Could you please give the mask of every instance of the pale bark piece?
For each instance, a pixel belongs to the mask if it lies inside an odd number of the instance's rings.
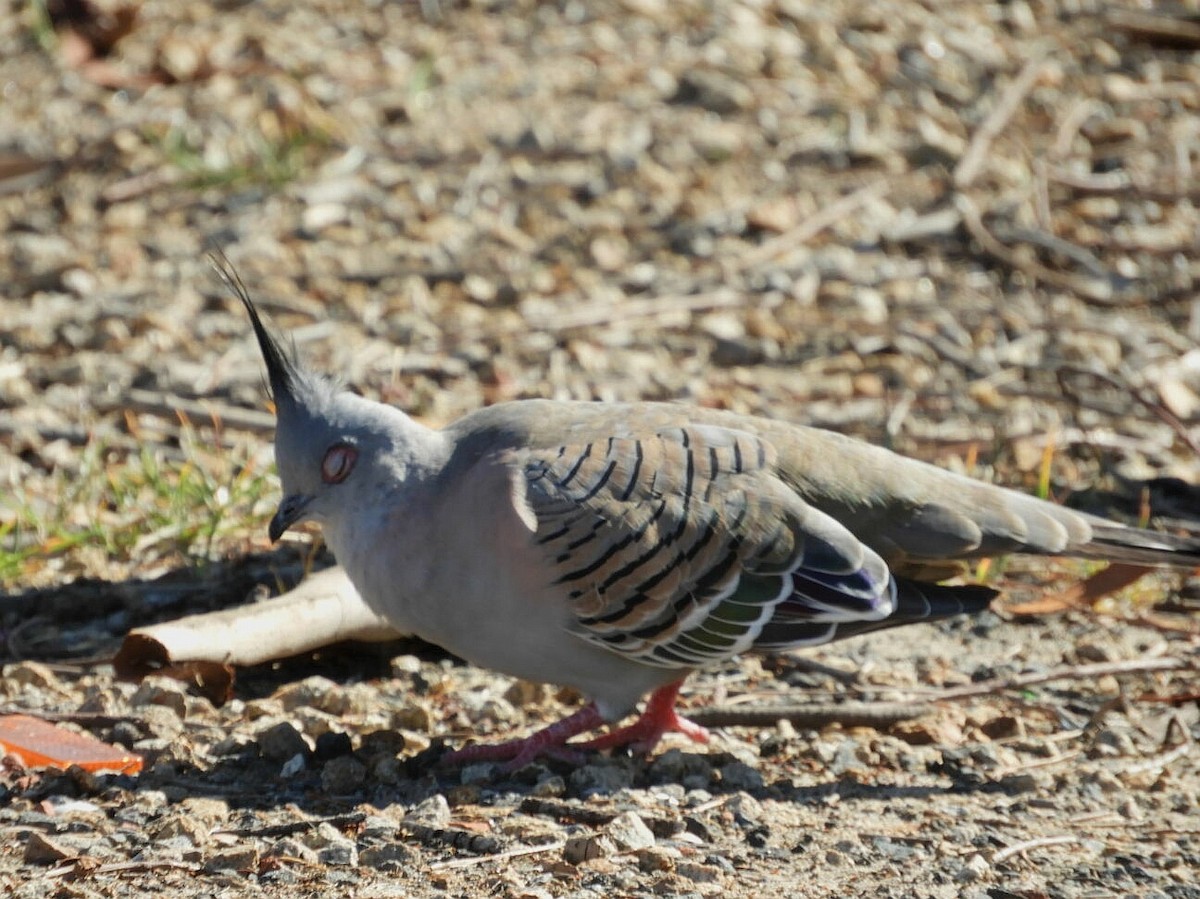
[[[235,666],[248,666],[295,655],[346,640],[381,642],[403,636],[365,605],[343,570],[338,566],[311,576],[294,589],[273,599],[212,613],[196,615],[132,630],[126,637],[113,662],[119,677],[137,679],[152,673],[168,675],[196,684],[207,697],[219,702],[229,698]]]

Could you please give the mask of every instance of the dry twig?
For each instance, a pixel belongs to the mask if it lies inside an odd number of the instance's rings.
[[[892,185],[885,179],[878,179],[832,202],[791,229],[768,240],[746,252],[734,267],[734,272],[740,272],[768,262],[783,253],[804,245],[822,231],[852,214],[872,200],[885,195]]]
[[[236,429],[261,433],[273,432],[275,425],[274,416],[268,412],[231,406],[209,399],[197,400],[145,390],[131,388],[125,391],[106,408],[137,411],[176,420],[182,415],[189,419],[201,421],[211,420]]]
[[[1123,768],[1122,773],[1128,775],[1140,773],[1166,767],[1175,761],[1188,755],[1195,746],[1190,740],[1169,750],[1159,753]]]
[[[980,210],[969,197],[960,193],[955,198],[956,205],[963,217],[963,221],[971,235],[984,251],[1006,265],[1044,283],[1077,293],[1084,298],[1098,303],[1113,304],[1115,291],[1111,278],[1103,279],[1067,274],[1053,270],[1031,259],[1024,259],[992,234],[984,224]]]
[[[769,706],[743,707],[735,705],[717,706],[689,711],[687,716],[696,723],[708,727],[771,727],[781,720],[787,720],[796,727],[819,728],[835,724],[847,727],[887,727],[900,722],[920,717],[931,710],[932,705],[925,702],[881,702],[872,703],[808,704],[804,703]]]
[[[1200,444],[1191,433],[1188,427],[1159,400],[1146,394],[1142,378],[1127,369],[1122,370],[1120,378],[1112,374],[1092,368],[1083,368],[1071,365],[1061,365],[1056,369],[1055,373],[1064,395],[1072,396],[1081,403],[1086,399],[1072,385],[1067,376],[1082,376],[1103,382],[1133,399],[1169,426],[1194,454],[1200,455]]]
[[[1033,849],[1052,846],[1072,844],[1081,842],[1081,838],[1074,835],[1060,835],[1033,839],[1013,844],[998,851],[994,854],[991,861],[994,866],[1014,856],[1021,854]]]
[[[996,105],[973,136],[967,149],[956,166],[953,175],[955,186],[961,190],[970,186],[981,171],[993,141],[1003,131],[1021,103],[1033,88],[1042,73],[1045,58],[1038,56],[1028,61],[1017,76],[1005,89]]]
[[[935,702],[987,695],[1062,680],[1083,680],[1112,675],[1158,671],[1193,670],[1197,668],[1198,661],[1164,657],[1126,660],[1060,667],[1046,671],[1004,678],[996,678],[971,685],[938,692],[932,691],[920,694],[926,701]]]
[[[196,863],[166,859],[153,859],[125,862],[118,862],[95,865],[87,858],[78,858],[46,872],[45,879],[56,879],[69,876],[92,876],[108,874],[141,872],[159,869],[170,869],[196,873],[202,868]]]
[[[520,847],[493,854],[434,863],[428,867],[432,871],[455,870],[495,862],[506,861],[510,859],[559,850],[564,846],[563,841],[554,841],[528,847]]]
[[[693,313],[719,308],[740,307],[744,302],[744,297],[736,292],[725,289],[703,293],[674,296],[662,296],[610,305],[592,305],[560,314],[553,321],[540,323],[539,327],[544,330],[558,332],[605,325],[615,321],[627,322],[632,319],[652,318],[679,313]]]

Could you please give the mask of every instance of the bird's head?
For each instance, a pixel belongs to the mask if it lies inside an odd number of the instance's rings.
[[[276,415],[275,456],[284,495],[269,525],[269,537],[275,542],[292,526],[308,519],[328,527],[337,525],[347,514],[373,508],[382,497],[402,483],[431,455],[432,432],[416,424],[397,408],[361,398],[327,377],[302,367],[293,346],[289,353],[264,324],[243,283],[226,263],[218,261],[218,270],[247,309],[265,363]]]

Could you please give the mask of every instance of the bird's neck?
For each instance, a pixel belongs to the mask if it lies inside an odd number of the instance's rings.
[[[451,454],[450,442],[444,433],[419,424],[400,411],[389,408],[379,413],[386,416],[387,448],[372,462],[373,480],[365,485],[356,502],[345,506],[337,517],[323,521],[324,536],[339,563],[343,565],[362,597],[379,612],[383,597],[404,597],[420,592],[429,576],[427,558],[409,551],[410,546],[419,546],[430,526],[430,516],[436,506],[439,479]]]

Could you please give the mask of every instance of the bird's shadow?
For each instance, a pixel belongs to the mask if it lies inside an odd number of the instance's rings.
[[[311,754],[301,769],[287,771],[280,762],[261,757],[252,741],[202,766],[165,755],[138,777],[122,775],[84,776],[76,771],[46,777],[24,793],[24,799],[36,801],[47,796],[83,796],[116,788],[131,792],[162,791],[174,802],[197,797],[223,800],[233,811],[258,812],[291,808],[313,818],[343,817],[369,806],[380,809],[396,806],[410,808],[439,794],[453,797],[455,802],[517,809],[554,816],[576,809],[603,807],[605,798],[618,800],[628,789],[661,789],[678,781],[655,775],[655,757],[597,755],[578,768],[559,762],[536,764],[509,776],[496,767],[492,775],[463,782],[459,771],[440,769],[423,754],[400,759],[397,778],[384,784],[369,776],[361,786],[347,792],[332,792],[323,778],[323,767],[330,761]],[[714,776],[703,786],[715,806],[738,795],[813,807],[908,800],[933,800],[945,796],[1018,792],[1003,781],[992,780],[970,768],[950,772],[936,764],[925,772],[907,775],[923,782],[899,785],[872,781],[865,772],[846,772],[821,783],[799,783],[787,775],[752,786]],[[729,753],[673,751],[683,769],[717,771],[720,765],[735,760]],[[547,778],[561,777],[564,789],[549,804],[551,811],[541,808]],[[622,775],[606,784],[596,771],[619,769]],[[689,812],[684,808],[672,810],[682,817]]]
[[[280,550],[215,561],[199,560],[185,562],[167,572],[151,577],[112,581],[89,577],[56,586],[21,590],[0,594],[0,663],[27,660],[68,665],[86,665],[112,656],[129,630],[200,613],[212,612],[252,601],[260,584],[289,587],[299,582],[307,570],[327,566],[333,561],[326,553],[312,559],[297,545]]]

